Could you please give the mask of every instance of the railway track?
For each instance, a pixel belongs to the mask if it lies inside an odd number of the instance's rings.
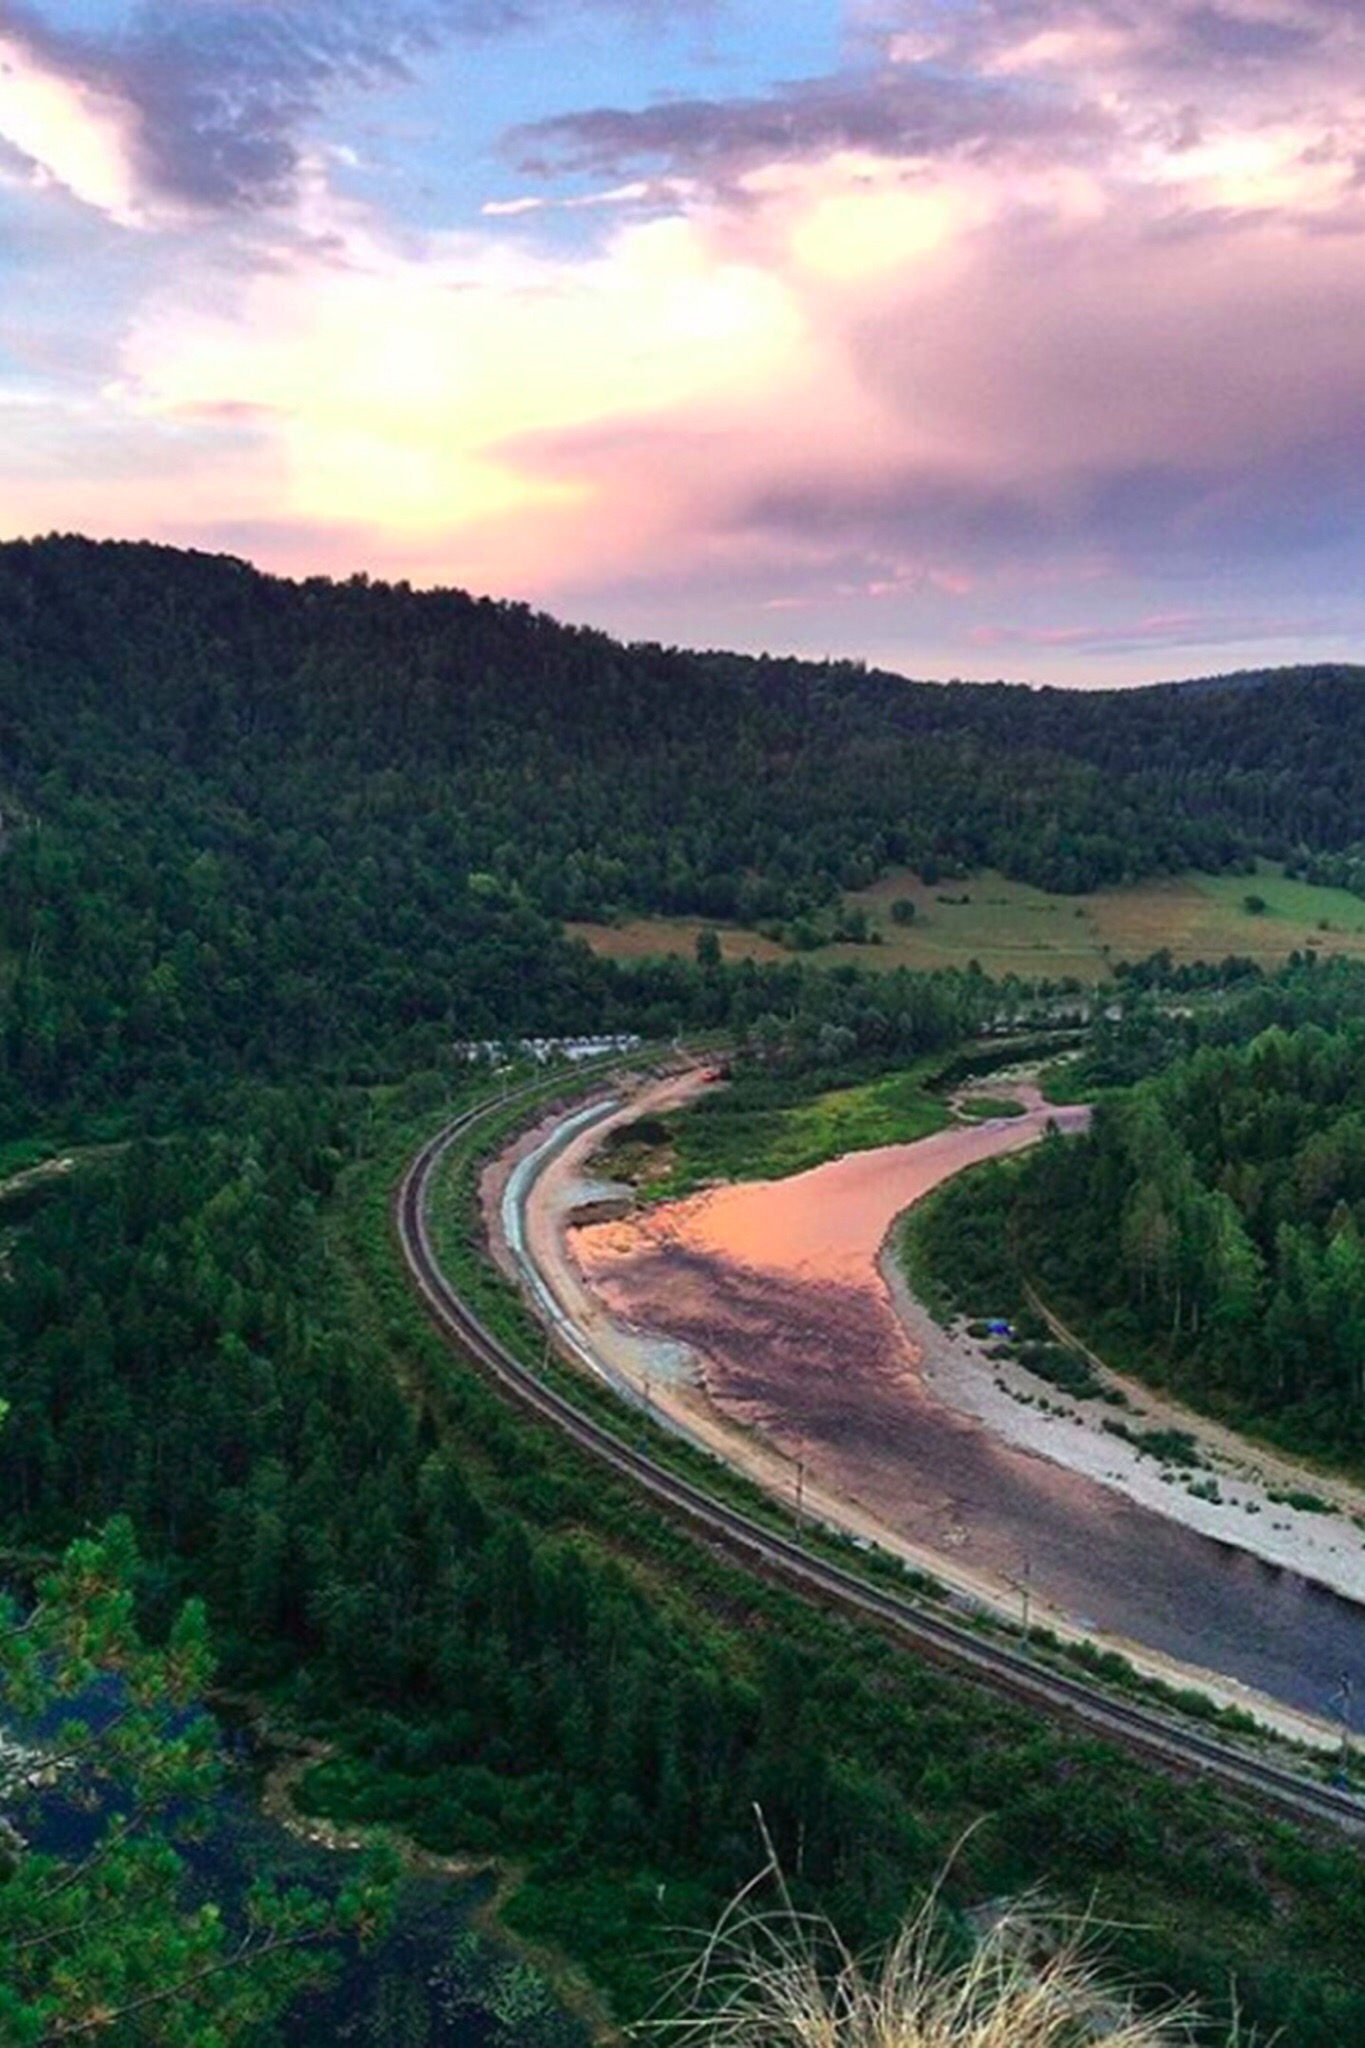
[[[1365,1802],[1347,1791],[1193,1729],[1148,1707],[1101,1693],[1078,1679],[1053,1671],[1007,1643],[991,1640],[810,1552],[673,1472],[590,1417],[542,1380],[491,1333],[448,1281],[433,1250],[428,1215],[431,1183],[449,1149],[510,1100],[534,1097],[536,1083],[507,1097],[476,1105],[444,1128],[411,1160],[398,1189],[394,1214],[400,1249],[429,1313],[449,1341],[523,1406],[731,1554],[766,1576],[781,1579],[809,1597],[873,1619],[940,1664],[957,1669],[1000,1693],[1122,1745],[1188,1777],[1212,1781],[1296,1817],[1365,1837]]]

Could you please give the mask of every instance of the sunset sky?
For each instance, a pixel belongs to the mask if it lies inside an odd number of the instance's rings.
[[[285,573],[365,571],[519,598],[638,639],[860,657],[916,674],[1117,682],[1365,654],[1365,13],[1357,0],[274,0],[0,0],[0,532],[75,530],[228,550]]]

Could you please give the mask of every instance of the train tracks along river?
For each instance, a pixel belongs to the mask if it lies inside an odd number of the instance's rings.
[[[400,1250],[425,1307],[447,1340],[518,1403],[726,1552],[762,1575],[780,1580],[804,1595],[875,1622],[926,1656],[1018,1701],[1137,1752],[1182,1775],[1209,1780],[1298,1819],[1365,1837],[1365,1803],[1343,1787],[1313,1779],[1288,1764],[1234,1745],[1139,1702],[1117,1697],[1044,1665],[1025,1651],[873,1583],[717,1498],[585,1413],[525,1364],[488,1328],[446,1277],[433,1246],[429,1216],[432,1184],[451,1150],[518,1097],[503,1095],[476,1105],[444,1127],[411,1160],[397,1190],[393,1215]],[[539,1089],[533,1084],[517,1093],[532,1101]]]

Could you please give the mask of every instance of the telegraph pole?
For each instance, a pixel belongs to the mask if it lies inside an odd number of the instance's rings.
[[[1342,1780],[1346,1781],[1351,1757],[1351,1737],[1350,1712],[1353,1693],[1352,1681],[1348,1673],[1343,1672],[1332,1703],[1338,1707],[1341,1736],[1341,1745],[1339,1763],[1339,1773]]]

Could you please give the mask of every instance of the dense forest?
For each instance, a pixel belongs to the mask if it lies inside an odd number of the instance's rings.
[[[562,938],[563,917],[633,908],[745,917],[801,914],[899,862],[946,869],[984,861],[1062,888],[1269,853],[1349,867],[1356,856],[1356,678],[1328,671],[1121,697],[921,685],[854,669],[623,646],[501,603],[364,582],[287,584],[225,559],[58,539],[0,550],[0,1168],[75,1143],[77,1168],[0,1197],[0,1544],[52,1551],[115,1513],[131,1516],[142,1552],[138,1606],[153,1637],[190,1593],[205,1598],[228,1675],[346,1741],[327,1790],[338,1811],[398,1815],[431,1844],[520,1856],[519,1924],[587,1958],[627,2013],[652,1999],[665,1924],[703,1924],[756,1864],[750,1807],[760,1802],[801,1900],[833,1909],[854,1941],[888,1928],[974,1822],[956,1866],[964,1898],[1047,1880],[1077,1904],[1101,1892],[1132,1967],[1217,1996],[1235,1965],[1248,2010],[1315,2048],[1365,2028],[1363,1997],[1346,1964],[1365,1918],[1359,1858],[1264,1830],[1101,1749],[1048,1729],[717,1563],[452,1367],[396,1273],[385,1204],[404,1151],[477,1086],[455,1042],[519,1030],[717,1031],[826,1085],[948,1051],[988,1024],[1056,1020],[1058,994],[955,971],[931,977],[699,959],[613,966]],[[1270,1302],[1286,1227],[1286,1288],[1327,1288],[1356,1226],[1354,1031],[1329,969],[1209,974],[1202,1022],[1162,997],[1157,961],[1097,1029],[1093,1056],[1110,1081],[1144,1081],[1146,1107],[1102,1121],[1093,1152],[1115,1188],[1138,1157],[1173,1228],[1193,1215],[1251,1262],[1251,1293]],[[1125,1268],[1161,1332],[1187,1346],[1222,1344],[1226,1305],[1164,1259]],[[1226,1163],[1200,1121],[1208,1093],[1249,1105]],[[1317,1206],[1291,1217],[1264,1159],[1282,1141]],[[1228,1063],[1216,1081],[1144,1080],[1173,1056]],[[1254,1108],[1271,1068],[1281,1123]],[[1297,1039],[1249,1039],[1321,1023],[1302,1058]],[[1124,1219],[1077,1183],[1062,1199]]]
[[[1245,986],[1218,1005],[1179,1015],[1142,1001],[1092,1034],[1085,1071],[1109,1084],[1087,1136],[945,1188],[915,1226],[925,1258],[963,1305],[1005,1304],[1001,1313],[1023,1308],[1029,1282],[1087,1332],[1111,1360],[1172,1388],[1194,1403],[1320,1456],[1359,1463],[1365,1453],[1365,975],[1341,961]]]
[[[1352,671],[1304,671],[1216,688],[1104,694],[913,684],[855,668],[628,647],[505,603],[354,581],[286,583],[229,558],[56,538],[0,548],[0,986],[0,1124],[16,1129],[60,1104],[125,1106],[140,1089],[194,1099],[233,1076],[358,1078],[427,1060],[434,1045],[512,1028],[569,1030],[642,1018],[651,1030],[707,1020],[707,999],[686,975],[612,971],[556,936],[558,920],[632,907],[720,916],[796,918],[895,863],[959,870],[983,862],[1058,888],[1245,861],[1255,849],[1352,883],[1357,876],[1365,698]]]

